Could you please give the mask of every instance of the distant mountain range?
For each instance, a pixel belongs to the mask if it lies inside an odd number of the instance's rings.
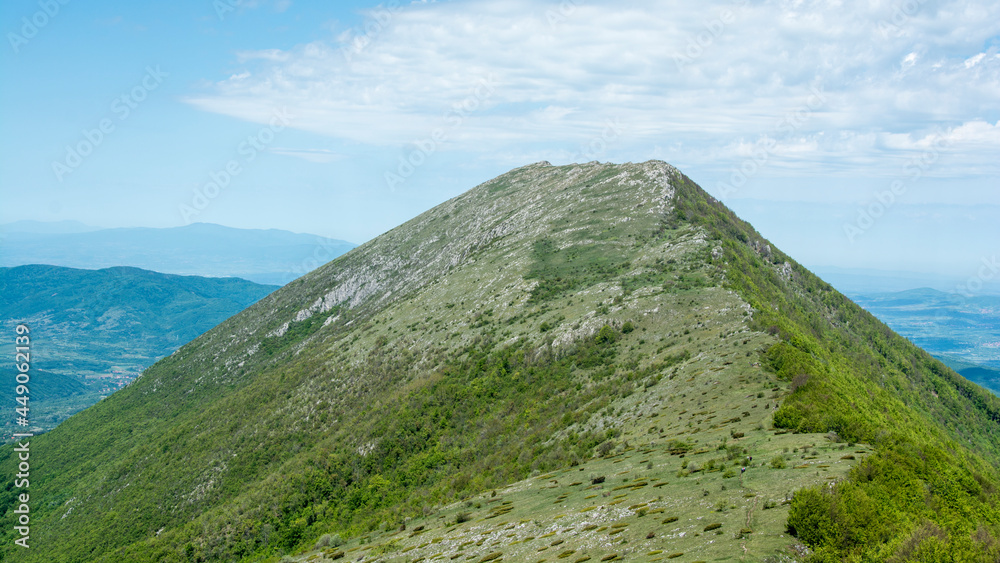
[[[31,221],[20,221],[0,226],[0,267],[12,267],[31,264],[45,264],[84,269],[97,269],[121,266],[130,266],[164,273],[218,277],[240,277],[257,283],[282,285],[328,262],[357,245],[346,241],[274,229],[264,230],[238,229],[213,224],[199,223],[173,228],[129,228],[99,229],[73,221],[50,223]]]
[[[278,286],[262,285],[236,278],[211,278],[162,274],[135,268],[119,267],[94,271],[51,266],[32,265],[0,269],[0,313],[4,334],[13,335],[15,324],[24,323],[30,327],[32,382],[32,419],[36,430],[49,430],[64,419],[132,381],[146,367],[275,290]],[[0,422],[4,435],[9,435],[15,420],[12,401],[3,408],[10,411]]]
[[[809,269],[845,294],[865,294],[907,291],[917,288],[930,288],[945,292],[954,292],[959,293],[958,288],[962,288],[961,293],[968,293],[967,286],[970,280],[956,275],[934,274],[921,272],[880,270],[860,268],[848,268],[828,266],[814,266]],[[976,294],[985,295],[1000,295],[1000,275],[990,279],[975,280]],[[981,281],[982,287],[977,286]]]

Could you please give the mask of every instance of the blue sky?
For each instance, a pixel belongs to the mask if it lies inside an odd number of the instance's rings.
[[[664,160],[675,165],[807,266],[861,267],[946,273],[965,279],[1000,252],[1000,5],[991,1],[785,1],[667,2],[528,1],[328,2],[297,0],[181,0],[165,3],[58,0],[7,0],[0,5],[2,96],[0,151],[1,221],[73,219],[97,226],[179,226],[196,220],[246,228],[278,228],[362,242],[500,173],[533,162]]]

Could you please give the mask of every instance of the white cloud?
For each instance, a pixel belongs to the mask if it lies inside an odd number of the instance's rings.
[[[965,60],[964,64],[967,69],[971,68],[981,61],[986,57],[986,53],[980,53],[976,55]]]
[[[205,110],[263,123],[277,108],[286,107],[297,117],[291,126],[331,137],[378,146],[400,147],[443,130],[444,148],[474,151],[491,158],[514,153],[576,157],[578,147],[601,133],[608,119],[619,120],[623,132],[606,152],[632,155],[661,146],[671,159],[727,167],[748,139],[776,138],[780,148],[774,161],[786,168],[843,170],[853,163],[875,173],[893,173],[898,167],[891,157],[917,149],[918,140],[948,130],[957,144],[974,145],[962,166],[992,151],[993,157],[974,169],[998,172],[995,155],[1000,146],[992,120],[1000,119],[1000,60],[980,50],[1000,33],[1000,3],[957,1],[900,5],[891,2],[847,3],[816,0],[784,0],[720,2],[548,3],[489,0],[405,5],[395,10],[373,9],[364,27],[292,48],[237,53],[237,61],[245,67],[210,90],[188,98],[188,102]],[[822,104],[810,104],[817,88],[823,92]],[[481,91],[484,79],[493,85],[487,96]],[[965,173],[958,165],[947,174]]]
[[[976,144],[986,146],[991,148],[1000,146],[1000,121],[994,124],[979,120],[975,121],[967,122],[949,130],[946,136],[952,144],[967,144],[971,145]]]
[[[885,144],[892,148],[900,150],[924,150],[940,146],[962,146],[966,149],[970,149],[975,145],[1000,146],[1000,122],[993,124],[980,120],[973,120],[937,133],[915,137],[909,134],[888,134],[884,136]]]

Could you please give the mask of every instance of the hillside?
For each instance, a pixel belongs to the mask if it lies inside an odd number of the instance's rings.
[[[23,221],[0,226],[3,251],[0,255],[0,266],[9,267],[33,264],[45,264],[84,269],[97,269],[126,266],[173,274],[215,277],[237,277],[263,284],[282,285],[353,248],[354,244],[345,241],[279,230],[240,229],[205,223],[197,223],[175,228],[124,228],[89,230],[86,226],[70,222],[42,223]]]
[[[0,268],[0,317],[5,334],[14,334],[14,325],[27,323],[33,334],[33,367],[37,375],[32,390],[33,410],[31,431],[38,432],[49,430],[72,414],[89,406],[127,384],[153,363],[276,289],[237,278],[211,278],[171,275],[124,267],[92,271],[50,266],[31,265],[12,268]],[[9,401],[2,409],[2,430],[5,439],[15,431],[15,404]]]
[[[967,379],[983,387],[992,391],[995,395],[1000,395],[1000,369],[990,368],[975,364],[954,355],[944,354],[940,354],[935,356],[939,359],[946,365]]]
[[[995,562],[1000,553],[1000,402],[899,336],[776,249],[672,166],[653,161],[640,164],[530,165],[510,172],[450,200],[287,285],[154,365],[130,386],[31,441],[32,549],[17,551],[7,525],[1,555],[16,561],[82,561],[612,561],[803,560],[946,560]],[[0,502],[9,519],[17,490],[7,487]],[[14,474],[13,451],[0,450],[4,475]]]
[[[989,375],[1000,367],[1000,295],[965,295],[924,288],[899,292],[847,294],[858,304],[874,314],[892,328],[960,372],[967,370],[963,375],[1000,394],[1000,385]],[[961,361],[965,365],[954,364],[953,360]]]

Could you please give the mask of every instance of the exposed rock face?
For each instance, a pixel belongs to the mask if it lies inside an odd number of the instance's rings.
[[[591,230],[575,224],[587,213],[606,213],[611,208],[627,210],[614,216],[610,228],[636,220],[651,228],[671,211],[675,189],[673,184],[684,177],[676,168],[659,160],[621,165],[593,163],[556,168],[546,162],[521,167],[489,181],[401,225],[283,288],[281,299],[266,299],[230,338],[219,344],[218,352],[247,356],[262,344],[262,339],[283,337],[291,327],[318,315],[330,314],[334,309],[353,311],[352,316],[362,315],[418,290],[449,271],[464,266],[475,267],[476,254],[485,249],[509,255],[507,277],[496,272],[484,273],[483,288],[492,288],[479,294],[487,300],[521,294],[535,284],[522,278],[530,266],[530,242],[548,232],[561,249],[582,245],[601,247],[608,253],[618,253],[625,240],[597,240],[579,235]],[[228,381],[239,377],[236,363],[213,363],[212,381]],[[502,278],[511,285],[498,295],[495,286]],[[326,316],[322,326],[336,326],[336,322]],[[338,323],[351,322],[347,317],[341,316]],[[705,240],[696,238],[692,243],[701,245]]]

